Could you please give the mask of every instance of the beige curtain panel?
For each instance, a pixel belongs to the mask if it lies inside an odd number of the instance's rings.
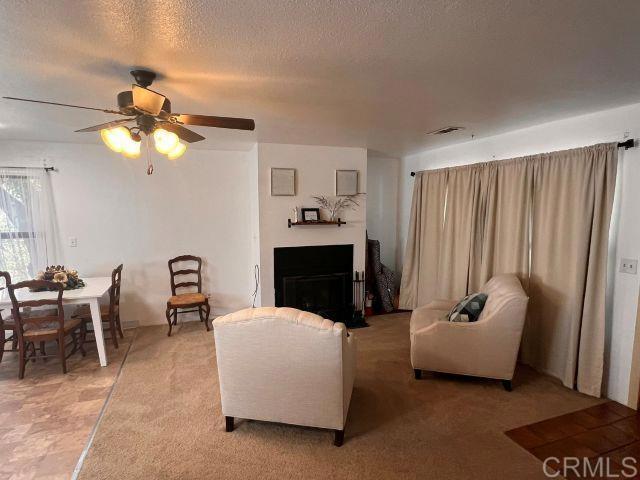
[[[605,300],[608,240],[617,166],[617,143],[611,143],[520,158],[416,173],[409,231],[400,294],[401,308],[413,309],[437,298],[458,298],[475,291],[495,274],[516,273],[530,297],[529,312],[521,352],[522,360],[539,370],[561,379],[566,386],[594,396],[601,394],[605,335]]]

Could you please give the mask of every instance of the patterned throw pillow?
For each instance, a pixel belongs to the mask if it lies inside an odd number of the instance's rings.
[[[477,321],[483,309],[488,297],[485,293],[475,293],[467,296],[460,301],[449,313],[448,317],[450,322],[473,322]]]

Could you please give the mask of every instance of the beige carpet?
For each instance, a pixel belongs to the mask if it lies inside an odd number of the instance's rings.
[[[354,331],[359,340],[358,371],[347,423],[344,447],[337,448],[332,445],[332,434],[328,431],[252,421],[236,421],[236,431],[225,434],[219,399],[213,332],[206,333],[201,323],[184,324],[168,339],[165,327],[140,328],[80,474],[81,479],[153,479],[257,478],[366,479],[370,478],[497,479],[544,479],[541,462],[506,437],[503,431],[592,405],[600,401],[568,390],[555,381],[519,366],[512,393],[505,392],[499,382],[440,375],[428,375],[421,381],[414,380],[409,358],[408,313],[371,318],[371,327]]]

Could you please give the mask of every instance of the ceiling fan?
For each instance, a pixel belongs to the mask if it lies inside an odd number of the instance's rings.
[[[255,130],[255,123],[252,119],[172,113],[170,100],[163,95],[148,88],[157,76],[154,72],[146,70],[134,70],[130,72],[136,81],[129,90],[121,92],[117,95],[118,110],[104,109],[45,101],[4,96],[6,99],[98,111],[110,114],[121,115],[127,117],[81,129],[75,132],[91,132],[100,131],[104,143],[113,150],[129,158],[136,158],[140,156],[141,135],[153,136],[156,149],[159,153],[165,154],[172,160],[181,156],[186,150],[186,144],[181,142],[192,143],[204,140],[203,136],[183,126],[188,125],[245,130]],[[148,171],[149,176],[153,171],[153,167],[147,155]]]

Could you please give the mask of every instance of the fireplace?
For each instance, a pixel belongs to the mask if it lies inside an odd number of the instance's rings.
[[[275,305],[279,307],[288,306],[311,312],[333,320],[347,323],[351,321],[353,314],[353,244],[348,245],[335,245],[274,248],[274,271]]]

